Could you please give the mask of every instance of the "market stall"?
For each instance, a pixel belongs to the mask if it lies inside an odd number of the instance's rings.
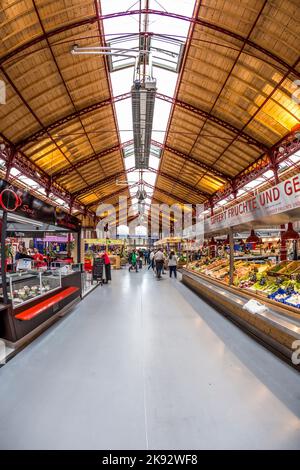
[[[214,245],[215,249],[206,256],[188,263],[183,271],[183,282],[216,306],[234,321],[266,345],[281,355],[291,364],[295,341],[300,339],[300,287],[299,234],[293,227],[293,222],[300,221],[300,175],[256,195],[249,201],[244,201],[228,208],[224,207],[221,211],[206,219],[204,228],[206,245]],[[261,237],[263,233],[268,233],[269,237]]]
[[[0,302],[3,306],[0,317],[0,338],[17,345],[43,329],[75,301],[80,299],[82,292],[82,265],[74,262],[73,256],[80,259],[80,223],[77,218],[55,207],[49,205],[26,192],[9,184],[5,180],[0,180],[1,258]],[[57,258],[53,260],[34,249],[35,240],[57,235],[64,236],[67,241],[72,237],[77,240],[77,255],[75,251],[70,260]],[[7,269],[9,262],[12,269]]]
[[[111,267],[114,269],[121,269],[121,261],[125,256],[125,251],[126,243],[124,239],[83,239],[84,249],[84,262],[87,270],[91,270],[93,265],[93,259],[98,255],[103,252],[107,253],[110,259],[111,263]]]

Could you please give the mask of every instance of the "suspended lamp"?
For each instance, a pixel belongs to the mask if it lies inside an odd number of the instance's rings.
[[[295,240],[299,239],[299,233],[294,230],[293,226],[294,225],[290,222],[289,221],[287,230],[282,235],[282,240]]]
[[[246,240],[247,243],[252,243],[261,244],[262,242],[261,238],[258,237],[255,232],[254,229],[251,229],[251,231],[250,235]]]

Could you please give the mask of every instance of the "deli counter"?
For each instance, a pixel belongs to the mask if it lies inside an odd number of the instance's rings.
[[[0,282],[0,303],[2,307],[0,319],[0,338],[10,342],[15,343],[22,339],[26,339],[27,335],[32,334],[35,330],[45,327],[59,315],[60,315],[65,308],[70,306],[81,297],[81,283],[82,277],[80,267],[75,265],[73,269],[71,267],[67,270],[57,268],[40,272],[36,271],[19,272],[7,275],[8,304],[4,306],[2,294],[2,286]]]

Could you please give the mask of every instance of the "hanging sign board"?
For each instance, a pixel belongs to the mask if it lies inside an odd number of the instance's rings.
[[[124,245],[124,240],[116,239],[85,239],[85,243],[88,244],[109,245]]]
[[[55,207],[33,196],[30,192],[12,185],[7,181],[0,179],[0,210],[3,209],[10,213],[14,213],[37,221],[62,227],[74,231],[80,230],[80,220],[57,207]]]
[[[254,196],[250,199],[239,203],[205,220],[204,232],[214,231],[261,219],[265,217],[282,213],[300,207],[300,173]]]

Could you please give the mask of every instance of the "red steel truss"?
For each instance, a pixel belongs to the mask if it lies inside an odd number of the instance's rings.
[[[46,196],[48,197],[50,193],[66,202],[81,213],[84,213],[85,208],[78,201],[74,200],[72,194],[65,190],[58,184],[53,182],[50,176],[34,163],[28,159],[26,155],[19,151],[17,151],[13,145],[9,143],[3,143],[0,148],[0,156],[6,163],[6,179],[9,180],[9,173],[11,168],[14,167],[24,175],[42,186],[46,191]],[[6,141],[1,134],[0,136],[4,142]],[[87,215],[93,215],[90,211]]]
[[[100,109],[106,106],[131,97],[131,93],[123,93],[125,94],[118,95],[112,98],[107,99],[93,104],[69,114],[44,127],[38,131],[22,140],[16,143],[16,148],[21,148],[30,143],[36,141],[41,138],[45,135],[67,123],[77,118],[80,118],[87,114]]]
[[[112,175],[108,176],[93,183],[93,184],[83,188],[71,194],[76,198],[79,197],[91,192],[95,189],[99,188],[99,186],[109,183],[111,183],[122,176],[123,176],[131,172],[136,171],[136,167],[133,167],[126,170],[123,170]]]
[[[182,204],[182,205],[187,204],[187,201],[169,193],[169,192],[162,189],[156,186],[154,186],[148,183],[144,182],[144,186],[149,188],[166,196],[169,198],[174,199],[176,204],[177,203]]]
[[[82,159],[78,162],[74,164],[53,174],[53,180],[55,181],[71,173],[76,169],[77,170],[94,161],[100,159],[129,145],[133,143],[132,139],[122,144],[118,144],[109,148],[106,149],[98,153],[94,154]]]
[[[113,146],[102,151],[94,155],[91,155],[81,160],[77,163],[73,163],[73,165],[59,171],[53,174],[53,180],[55,181],[71,173],[76,169],[78,169],[92,162],[108,155],[118,150],[120,150],[128,146],[133,144],[133,139],[128,141],[122,144]],[[151,144],[161,149],[164,149],[192,163],[206,171],[218,177],[222,180],[230,182],[232,178],[228,175],[213,168],[201,162],[201,161],[175,149],[174,148],[156,141],[152,139]]]
[[[160,93],[156,93],[156,97],[171,104],[176,105],[184,109],[200,116],[203,118],[215,123],[221,127],[226,129],[238,136],[244,141],[250,145],[252,145],[266,152],[269,150],[269,147],[248,134],[246,132],[242,131],[231,124],[213,115],[208,112],[195,107],[192,105],[179,100]]]
[[[212,196],[209,201],[205,204],[206,208],[209,208],[221,200],[228,197],[232,194],[234,194],[240,189],[241,189],[250,182],[259,177],[268,170],[272,170],[276,178],[278,166],[296,152],[300,150],[300,140],[292,134],[281,140],[272,150],[269,154],[262,156],[244,170],[234,177],[231,183],[226,185]]]
[[[88,209],[96,205],[97,204],[103,203],[110,199],[114,197],[120,196],[123,192],[128,191],[133,188],[137,186],[138,186],[138,182],[127,186],[125,186],[119,190],[105,196],[98,201],[94,201],[94,202],[87,205],[85,207]]]
[[[161,144],[161,143],[154,140],[150,142],[155,146],[159,147],[159,148],[170,152],[174,154],[175,155],[177,155],[185,160],[190,162],[201,168],[209,173],[218,177],[222,180],[229,181],[231,181],[232,178],[224,173],[214,168],[207,165],[199,160],[180,151],[166,144]]]
[[[210,194],[192,186],[187,183],[160,170],[156,170],[156,169],[149,167],[151,168],[148,168],[149,171],[167,179],[180,186],[188,190],[188,191],[192,191],[193,193],[205,198],[205,199],[211,196]]]
[[[102,185],[113,182],[113,181],[122,176],[126,175],[131,172],[136,171],[136,167],[132,167],[132,168],[116,173],[115,174],[99,180],[90,185],[79,190],[71,194],[75,199],[86,194],[93,191],[93,190],[98,188]],[[192,191],[203,198],[207,198],[211,196],[210,194],[199,189],[193,187],[187,183],[159,170],[150,167],[146,170],[165,178],[171,181],[188,190],[188,191]]]

